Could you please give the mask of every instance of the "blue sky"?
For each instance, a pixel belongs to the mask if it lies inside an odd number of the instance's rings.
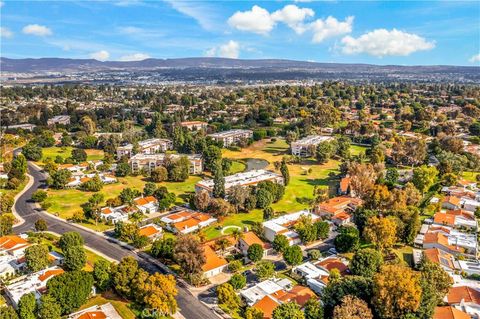
[[[367,1],[323,1],[319,2],[301,1],[152,1],[130,0],[106,1],[16,1],[2,0],[1,4],[1,56],[15,58],[34,57],[95,58],[101,60],[137,60],[149,57],[166,58],[209,56],[252,59],[277,58],[324,62],[417,65],[446,64],[453,65],[480,65],[480,2],[438,1]]]

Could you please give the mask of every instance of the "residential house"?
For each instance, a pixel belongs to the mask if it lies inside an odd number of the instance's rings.
[[[443,301],[457,309],[465,312],[470,315],[471,318],[480,318],[480,292],[479,290],[469,286],[456,286],[450,288],[448,293],[445,297]]]
[[[477,222],[475,217],[473,213],[461,209],[456,210],[450,210],[443,212],[437,212],[434,216],[433,223],[438,225],[458,228],[462,228],[477,229]]]
[[[47,120],[47,124],[48,126],[52,126],[58,124],[65,125],[69,125],[70,123],[70,116],[68,115],[57,115],[59,116],[55,116],[52,118]]]
[[[350,270],[346,261],[345,260],[335,256],[331,256],[323,259],[319,261],[314,263],[316,267],[320,267],[329,271],[330,273],[333,269],[337,269],[340,273],[342,276],[350,274]]]
[[[271,249],[271,245],[268,243],[263,242],[253,231],[243,232],[237,243],[237,247],[244,256],[247,256],[249,247],[254,244],[259,244],[263,249],[263,257],[261,258],[265,258],[268,254]]]
[[[328,270],[320,266],[317,266],[311,262],[306,262],[302,264],[292,268],[292,272],[302,277],[305,281],[308,287],[310,288],[318,294],[321,294],[323,290],[326,286],[328,284],[329,272]]]
[[[350,185],[351,181],[351,177],[349,176],[348,176],[341,178],[341,179],[339,183],[338,192],[337,190],[338,195],[352,195],[353,197],[352,191]]]
[[[100,218],[108,222],[113,222],[111,223],[115,224],[119,222],[124,222],[128,221],[129,214],[135,211],[132,207],[128,207],[127,205],[121,205],[123,206],[113,207],[103,207],[101,210],[100,214]]]
[[[301,243],[299,236],[293,229],[293,227],[298,221],[302,216],[307,216],[311,218],[313,222],[319,220],[319,216],[310,212],[307,210],[303,210],[298,212],[290,214],[280,216],[271,220],[262,223],[263,227],[264,233],[265,238],[271,242],[273,242],[276,235],[281,234],[287,237],[289,241],[290,245],[296,245]]]
[[[215,250],[208,244],[203,245],[205,258],[206,258],[206,262],[202,267],[203,275],[208,278],[215,276],[223,272],[228,265],[228,261],[223,257],[216,254]]]
[[[10,284],[5,287],[5,294],[15,308],[17,308],[20,298],[24,295],[30,293],[34,293],[36,299],[39,299],[42,293],[46,292],[46,285],[49,280],[54,277],[64,272],[61,268],[55,267],[51,267],[13,280]]]
[[[292,155],[303,157],[310,157],[315,155],[316,148],[320,143],[333,140],[334,139],[332,136],[318,135],[310,135],[291,143],[291,151]]]
[[[84,183],[90,180],[97,175],[100,179],[103,184],[110,184],[114,183],[118,181],[114,176],[106,174],[100,173],[96,173],[86,174],[79,172],[81,173],[72,174],[72,176],[68,182],[65,186],[65,187],[70,188],[75,188],[80,186]]]
[[[123,319],[120,315],[115,309],[111,303],[107,303],[102,305],[95,305],[91,307],[78,311],[69,315],[67,319]]]
[[[158,201],[155,197],[151,196],[147,196],[145,197],[139,197],[134,199],[134,203],[137,209],[143,213],[144,214],[150,214],[155,213],[159,210]]]
[[[435,308],[434,313],[432,319],[471,319],[470,315],[466,313],[451,306],[440,306]]]
[[[190,210],[184,209],[185,210],[178,211],[168,215],[161,218],[161,221],[167,224],[167,228],[171,231],[175,233],[180,233],[185,234],[193,232],[205,227],[217,221],[217,219],[212,217],[208,214],[198,212]]]
[[[253,131],[251,130],[237,129],[232,129],[234,130],[230,130],[216,133],[210,134],[208,136],[217,141],[222,142],[224,147],[228,147],[232,145],[237,144],[242,140],[247,140],[253,137]]]
[[[151,171],[161,166],[165,166],[165,161],[167,158],[174,161],[179,160],[182,156],[186,156],[190,162],[190,174],[199,174],[203,172],[203,160],[201,155],[197,154],[172,154],[158,153],[156,154],[137,154],[133,156],[129,159],[129,163],[133,172],[139,172],[142,170]]]
[[[268,170],[254,170],[246,172],[239,173],[231,175],[225,177],[225,190],[228,195],[228,190],[235,186],[240,186],[245,187],[250,186],[254,186],[263,181],[271,181],[277,183],[283,184],[283,179],[282,175],[276,173]],[[212,196],[214,185],[214,179],[205,179],[198,182],[195,186],[195,191],[198,192],[203,190],[207,191]]]
[[[162,228],[159,226],[155,224],[151,223],[152,224],[148,224],[139,228],[139,232],[137,233],[141,236],[145,236],[151,239],[155,239],[161,237],[162,235]]]
[[[360,206],[362,203],[361,199],[347,196],[339,196],[327,200],[319,204],[314,208],[314,212],[320,216],[325,217],[331,220],[334,224],[338,226],[347,224],[353,222],[353,216],[352,214],[358,206]]]
[[[439,226],[431,225],[428,230],[424,235],[418,234],[415,240],[415,244],[423,247],[424,249],[437,248],[450,253],[456,256],[461,255],[476,258],[477,252],[477,238],[476,234],[464,233],[445,226]]]
[[[158,138],[149,139],[142,141],[138,142],[138,153],[145,154],[153,154],[167,151],[173,149],[173,143],[171,140]],[[133,154],[134,144],[128,144],[123,146],[119,146],[117,149],[117,158],[122,158],[120,157],[126,156],[130,158]]]

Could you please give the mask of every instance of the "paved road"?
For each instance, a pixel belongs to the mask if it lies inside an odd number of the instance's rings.
[[[30,163],[28,163],[29,174],[34,178],[33,185],[22,194],[15,203],[15,208],[17,212],[26,222],[14,228],[14,233],[22,233],[33,229],[36,221],[40,218],[44,219],[47,223],[49,231],[61,234],[70,231],[75,231],[81,234],[85,241],[85,245],[113,259],[118,260],[126,256],[132,256],[137,259],[140,266],[150,272],[164,272],[160,267],[149,261],[150,257],[143,253],[137,254],[129,249],[116,244],[115,242],[104,237],[85,230],[65,221],[61,221],[53,217],[35,206],[30,200],[32,195],[37,189],[45,187],[45,176],[40,170]],[[180,310],[181,315],[188,319],[198,319],[218,318],[213,312],[192,295],[182,282],[178,282],[177,286],[178,290],[177,300]]]

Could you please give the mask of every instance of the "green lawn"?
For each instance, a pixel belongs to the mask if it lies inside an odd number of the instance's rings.
[[[369,147],[356,145],[351,145],[350,147],[350,151],[351,155],[359,155],[361,153],[365,153],[365,152],[368,148]]]
[[[394,249],[394,253],[397,255],[400,260],[404,262],[410,266],[413,266],[413,248],[409,246],[401,246],[403,247],[396,248]]]
[[[469,181],[475,182],[476,180],[477,182],[476,177],[476,176],[480,174],[479,172],[464,172],[462,175],[463,178]]]
[[[232,162],[232,165],[230,169],[229,174],[235,174],[241,172],[242,172],[246,169],[246,165],[244,162],[237,160]]]
[[[124,319],[135,319],[136,317],[135,313],[131,310],[129,301],[123,299],[118,296],[112,292],[106,292],[100,295],[97,295],[89,299],[79,310],[85,309],[91,307],[95,305],[102,305],[106,303],[111,303],[120,316]]]
[[[60,190],[48,189],[48,197],[45,202],[51,206],[47,208],[48,212],[65,219],[71,218],[76,211],[82,211],[81,204],[87,202],[89,197],[95,193],[82,191],[75,189],[70,189]],[[104,195],[105,200],[118,196],[123,189],[129,187],[142,191],[144,186],[147,181],[141,176],[130,176],[122,178],[118,178],[119,182],[104,186],[100,192]],[[177,204],[182,204],[185,200],[181,195],[194,191],[194,186],[201,178],[197,176],[191,176],[184,182],[167,182],[157,183],[158,186],[166,186],[169,191],[177,194]],[[98,231],[104,231],[112,227],[101,223],[96,224],[92,221],[81,224]]]
[[[71,156],[71,152],[73,149],[73,147],[57,147],[53,147],[43,148],[42,151],[43,153],[42,162],[45,162],[46,159],[49,158],[53,160],[58,156],[60,156],[64,159],[65,159]],[[104,154],[103,150],[93,149],[86,149],[87,156],[87,160],[100,160],[104,158]]]

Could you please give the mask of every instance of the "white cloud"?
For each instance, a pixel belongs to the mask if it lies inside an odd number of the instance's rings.
[[[141,61],[150,58],[150,55],[143,53],[132,53],[134,54],[125,55],[121,57],[120,57],[119,61]]]
[[[405,32],[394,29],[390,31],[385,29],[377,29],[364,34],[357,38],[347,36],[342,39],[342,52],[346,54],[352,54],[365,53],[370,55],[379,57],[388,56],[407,56],[417,51],[429,50],[435,47],[435,41],[429,41],[415,34]]]
[[[53,34],[51,30],[48,27],[36,24],[31,24],[26,26],[22,29],[22,30],[24,34],[28,34],[38,36],[48,36]]]
[[[331,16],[324,20],[318,19],[313,22],[309,26],[313,33],[312,42],[319,43],[328,38],[329,38],[349,33],[352,31],[352,26],[354,18],[352,15],[348,17],[342,22]]]
[[[240,51],[240,46],[238,42],[231,40],[230,41],[220,46],[211,48],[205,52],[205,55],[210,57],[219,56],[217,57],[231,58],[235,59],[239,57]]]
[[[268,34],[272,30],[275,25],[275,21],[267,10],[256,5],[254,5],[251,10],[242,12],[240,11],[235,12],[228,20],[228,24],[232,27],[242,31],[246,31],[264,35]]]
[[[99,61],[104,61],[108,60],[110,56],[109,52],[105,50],[103,50],[89,54],[90,58],[95,59]]]
[[[477,54],[473,56],[469,59],[469,62],[472,63],[480,62],[480,53],[478,54]]]
[[[304,24],[304,20],[310,17],[313,17],[315,13],[312,9],[306,8],[300,8],[295,5],[287,5],[282,9],[276,11],[270,15],[274,21],[282,22],[286,24],[291,28],[298,34],[302,34],[306,29]]]
[[[120,33],[130,35],[142,33],[144,32],[144,29],[132,26],[126,26],[124,27],[119,27],[118,29]]]
[[[216,9],[216,7],[210,4],[198,1],[169,0],[163,0],[168,3],[169,3],[172,8],[179,12],[196,20],[199,25],[204,29],[210,31],[218,29],[218,21],[221,20]]]
[[[0,27],[0,37],[3,38],[12,38],[13,36],[13,32],[9,29],[5,27]]]

